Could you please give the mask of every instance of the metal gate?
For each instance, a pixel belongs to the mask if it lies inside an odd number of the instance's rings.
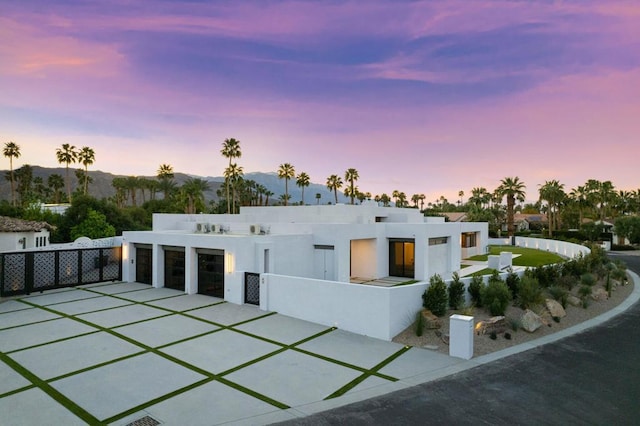
[[[260,274],[254,273],[245,272],[245,297],[244,303],[258,305],[260,304]]]
[[[32,292],[106,281],[121,280],[121,247],[104,248],[13,252],[0,254],[0,296],[6,296],[28,294]]]

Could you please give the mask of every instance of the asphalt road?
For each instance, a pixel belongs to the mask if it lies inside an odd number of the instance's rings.
[[[640,355],[640,304],[636,303],[624,313],[600,325],[579,334],[439,380],[285,423],[293,425],[379,425],[431,424],[462,425],[636,425],[640,424]],[[611,254],[626,262],[629,269],[640,274],[640,257]]]

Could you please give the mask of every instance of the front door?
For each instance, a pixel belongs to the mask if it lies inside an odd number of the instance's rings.
[[[185,251],[177,251],[164,249],[165,257],[165,287],[178,290],[185,291]]]
[[[136,282],[147,284],[152,284],[152,249],[146,248],[136,247]]]
[[[198,293],[220,298],[224,298],[224,254],[218,254],[198,253]]]

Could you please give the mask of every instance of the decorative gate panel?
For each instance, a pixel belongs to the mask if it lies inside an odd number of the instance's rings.
[[[40,290],[44,288],[49,288],[55,285],[56,281],[56,267],[55,252],[48,251],[50,252],[34,252],[34,271],[33,275],[38,278],[33,280],[33,290]]]
[[[245,303],[257,305],[261,304],[260,303],[260,274],[254,273],[245,272]]]

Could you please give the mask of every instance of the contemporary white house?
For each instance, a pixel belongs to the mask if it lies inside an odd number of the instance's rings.
[[[442,217],[424,217],[417,209],[380,207],[374,202],[359,205],[328,205],[273,207],[242,207],[240,213],[216,215],[154,214],[152,231],[129,231],[123,233],[123,280],[182,290],[188,294],[200,293],[221,298],[236,304],[253,303],[265,308],[274,306],[275,300],[267,302],[266,282],[276,283],[278,276],[289,282],[310,282],[322,286],[323,282],[350,286],[365,287],[354,283],[390,277],[426,282],[434,273],[446,278],[459,269],[461,258],[485,252],[489,229],[486,223],[468,222],[446,223]]]

